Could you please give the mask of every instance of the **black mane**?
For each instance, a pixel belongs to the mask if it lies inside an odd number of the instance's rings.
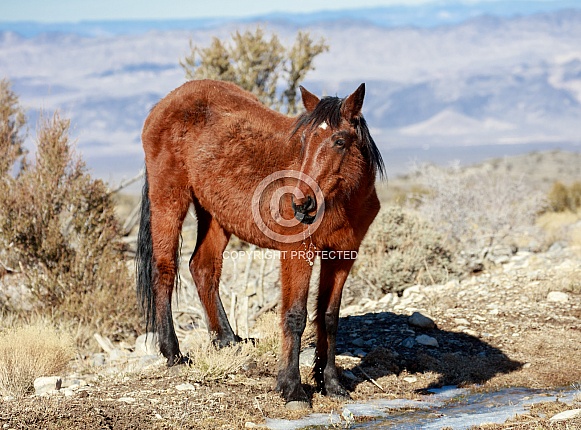
[[[325,122],[332,128],[339,128],[341,121],[341,107],[345,99],[330,96],[323,97],[312,112],[305,112],[298,116],[293,129],[292,136],[303,127],[307,127],[312,131]],[[364,155],[367,157],[373,170],[377,172],[381,178],[385,178],[385,166],[380,152],[371,136],[366,122],[362,115],[353,120],[353,124],[356,130],[358,137],[363,144]]]

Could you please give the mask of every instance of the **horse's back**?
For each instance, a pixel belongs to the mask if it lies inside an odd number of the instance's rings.
[[[144,124],[143,134],[147,134],[157,127],[166,126],[172,122],[195,122],[213,111],[241,111],[266,108],[260,102],[256,96],[232,83],[212,80],[196,80],[187,82],[172,91],[154,106]]]

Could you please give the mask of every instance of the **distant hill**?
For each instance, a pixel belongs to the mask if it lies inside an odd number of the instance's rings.
[[[315,71],[309,74],[305,86],[315,93],[345,96],[363,82],[368,83],[364,112],[391,174],[404,173],[410,160],[446,162],[453,158],[472,163],[491,157],[557,148],[581,153],[581,9],[571,9],[521,16],[480,16],[451,25],[419,28],[376,25],[364,20],[365,11],[358,12],[353,20],[330,14],[319,20],[316,13],[303,21],[312,23],[303,27],[315,37],[325,37],[331,50],[317,59]],[[266,23],[261,21],[209,23],[187,30],[165,29],[121,35],[102,34],[88,37],[77,32],[50,32],[28,37],[9,31],[0,32],[0,69],[2,76],[9,78],[34,122],[41,110],[59,109],[72,119],[72,132],[78,139],[78,147],[98,176],[116,181],[137,171],[143,163],[139,132],[150,108],[169,91],[184,82],[184,75],[177,61],[189,52],[189,40],[204,46],[215,36],[226,38],[236,29],[252,28]],[[284,41],[291,41],[299,27],[296,16],[284,20],[271,17],[265,28],[279,34]],[[543,5],[576,2],[537,2]]]

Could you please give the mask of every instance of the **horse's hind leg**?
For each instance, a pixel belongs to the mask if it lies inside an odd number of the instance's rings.
[[[195,282],[199,297],[206,314],[209,331],[214,337],[220,347],[235,343],[241,339],[234,333],[229,323],[220,298],[219,285],[222,267],[223,252],[227,245],[230,237],[211,215],[201,207],[198,202],[194,201],[198,223],[198,234],[196,248],[190,260],[190,271]]]
[[[153,250],[154,266],[153,274],[154,280],[153,290],[155,303],[155,325],[158,336],[159,347],[161,352],[167,359],[168,366],[178,364],[183,361],[173,323],[171,305],[172,296],[179,267],[179,246],[181,229],[190,201],[190,195],[187,189],[172,187],[167,179],[172,176],[165,176],[166,181],[163,185],[156,182],[150,182],[151,218],[151,230]]]

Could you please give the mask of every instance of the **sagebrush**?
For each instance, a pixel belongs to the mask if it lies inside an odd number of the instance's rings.
[[[24,124],[19,120],[21,111],[11,91],[3,91],[0,106],[4,106],[0,111],[4,112],[7,105],[12,105],[11,113],[0,117],[0,129],[10,131],[0,135],[0,153],[10,155],[0,177],[0,260],[6,272],[18,272],[25,277],[27,285],[38,301],[36,310],[57,319],[69,320],[114,337],[121,337],[134,333],[139,321],[132,280],[118,223],[115,217],[113,201],[104,183],[91,177],[83,161],[73,152],[68,134],[69,121],[56,114],[51,119],[43,119],[38,129],[34,162],[30,162],[23,153],[18,127]],[[88,338],[78,339],[80,344],[86,344]]]
[[[347,289],[347,296],[362,297],[377,299],[387,292],[400,292],[411,285],[441,283],[458,274],[453,251],[448,248],[438,230],[422,219],[413,211],[397,205],[381,209],[360,247],[357,261],[348,280]]]
[[[209,47],[203,48],[197,46],[190,42],[190,53],[180,63],[186,73],[186,79],[213,79],[231,82],[254,94],[264,103],[272,108],[284,110],[289,114],[296,114],[299,108],[298,98],[299,86],[309,71],[314,69],[314,58],[329,49],[324,40],[313,41],[307,33],[299,31],[294,44],[288,48],[283,45],[276,34],[271,34],[269,39],[259,26],[254,31],[236,32],[232,35],[231,41],[223,41],[215,37]],[[278,87],[282,84],[283,91],[279,94]]]

